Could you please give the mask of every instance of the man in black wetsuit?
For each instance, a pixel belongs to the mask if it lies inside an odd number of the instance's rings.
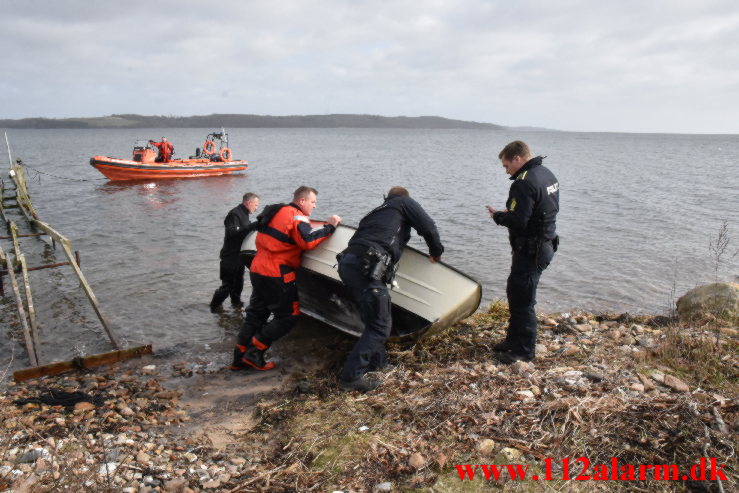
[[[558,246],[559,239],[556,233],[556,216],[559,210],[559,182],[551,171],[542,165],[543,157],[532,157],[529,148],[523,141],[514,141],[505,146],[498,156],[512,181],[505,210],[498,211],[487,205],[489,212],[496,224],[507,227],[512,250],[512,265],[506,288],[510,312],[509,324],[505,340],[493,346],[497,359],[507,365],[519,360],[530,361],[534,359],[537,331],[537,320],[535,310],[537,286],[541,275],[551,262]]]
[[[366,378],[365,373],[382,369],[387,365],[385,343],[392,328],[390,295],[387,284],[391,283],[398,262],[405,246],[409,242],[411,226],[425,239],[429,249],[429,261],[434,262],[439,261],[444,250],[435,223],[420,205],[409,196],[409,192],[403,187],[392,187],[388,193],[383,203],[363,218],[345,250],[337,256],[339,260],[338,269],[341,279],[350,290],[360,309],[361,317],[365,327],[361,336],[348,356],[340,377],[340,388],[346,390],[370,391],[380,385],[379,379]]]
[[[223,246],[220,252],[220,277],[222,284],[214,293],[210,306],[211,312],[216,312],[226,298],[230,296],[232,305],[236,307],[242,306],[241,295],[244,280],[245,266],[239,258],[239,254],[243,240],[255,228],[257,223],[250,221],[250,214],[253,214],[259,205],[259,196],[250,192],[244,195],[241,204],[231,210],[224,219],[225,231]]]

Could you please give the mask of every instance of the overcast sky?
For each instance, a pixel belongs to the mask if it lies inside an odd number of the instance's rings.
[[[0,0],[0,118],[98,116],[119,113],[183,116],[216,113],[241,113],[279,115],[345,113],[418,116],[433,115],[514,126],[532,126],[581,131],[739,133],[739,3],[734,0],[625,0],[606,2],[575,0],[490,1],[270,0],[172,1]]]

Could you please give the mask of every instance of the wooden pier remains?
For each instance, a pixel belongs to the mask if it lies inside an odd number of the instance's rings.
[[[48,375],[53,375],[71,370],[113,363],[151,353],[152,348],[151,344],[129,348],[122,348],[120,341],[114,333],[91,287],[87,281],[80,267],[80,256],[78,251],[72,251],[70,240],[40,219],[32,204],[28,191],[25,167],[20,159],[13,162],[6,132],[5,138],[10,166],[8,175],[14,187],[10,189],[6,189],[4,180],[0,176],[0,216],[8,231],[9,236],[0,236],[0,239],[11,240],[13,247],[13,259],[0,246],[0,296],[5,296],[4,276],[8,278],[23,333],[23,337],[31,367],[13,373],[14,380],[21,381]],[[39,331],[31,288],[28,275],[29,271],[63,267],[70,266],[79,280],[80,284],[96,315],[103,327],[114,350],[104,354],[81,356],[69,361],[42,364],[39,358]],[[38,237],[48,236],[54,248],[59,244],[68,261],[28,267],[20,246],[20,238]],[[31,234],[19,234],[17,224],[8,217],[8,209],[18,209],[34,230],[41,231]]]

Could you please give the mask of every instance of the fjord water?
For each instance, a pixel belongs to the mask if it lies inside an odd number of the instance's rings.
[[[319,189],[315,219],[338,213],[348,225],[356,225],[364,214],[382,201],[382,194],[393,185],[405,185],[437,222],[446,249],[444,261],[476,278],[483,286],[483,308],[493,298],[504,298],[510,258],[506,229],[494,225],[483,205],[503,208],[510,183],[497,158],[498,151],[510,140],[523,139],[540,155],[560,180],[561,210],[558,220],[561,248],[540,282],[537,309],[544,312],[584,310],[664,314],[675,294],[717,278],[707,245],[726,218],[735,250],[739,242],[739,135],[720,136],[451,130],[310,129],[230,129],[230,145],[236,158],[251,162],[249,171],[231,176],[142,182],[110,182],[88,164],[91,155],[129,158],[134,140],[166,137],[175,144],[176,157],[190,156],[212,129],[122,130],[8,130],[13,155],[44,174],[29,170],[29,189],[40,218],[67,236],[81,253],[82,267],[114,329],[127,344],[153,342],[158,350],[230,343],[240,324],[240,315],[227,305],[223,315],[210,314],[207,305],[218,281],[218,253],[223,239],[223,218],[247,190],[259,193],[263,205],[289,201],[292,190],[303,183]],[[100,326],[69,268],[32,272],[30,276],[43,340],[42,359],[47,362],[82,353],[89,354],[110,349]],[[13,366],[27,366],[21,345],[7,338],[17,327],[15,304],[6,281],[6,297],[0,299],[2,364],[15,355]],[[37,238],[24,238],[21,245],[30,265],[65,260],[62,251]],[[739,257],[720,267],[718,278],[733,281],[739,273]],[[23,233],[32,232],[19,215],[11,210]],[[7,170],[7,153],[0,153],[0,169]],[[414,235],[411,245],[424,250],[423,241]],[[10,241],[0,240],[5,252],[12,250]],[[247,280],[243,297],[247,301],[250,287]]]

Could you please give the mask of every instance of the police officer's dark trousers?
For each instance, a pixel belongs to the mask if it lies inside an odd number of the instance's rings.
[[[263,344],[268,346],[288,333],[296,325],[300,311],[298,293],[295,279],[295,271],[284,269],[282,277],[271,277],[250,272],[250,279],[252,286],[252,293],[246,312],[245,319],[238,336],[237,343],[242,346],[249,346],[252,336]],[[274,318],[267,322],[271,313]]]
[[[223,257],[220,262],[220,279],[222,283],[220,287],[214,293],[211,303],[211,307],[217,307],[221,305],[228,296],[233,304],[241,304],[241,295],[243,288],[245,267],[237,255]]]
[[[546,242],[533,252],[523,248],[513,252],[511,271],[507,281],[507,292],[510,314],[509,325],[506,340],[511,345],[511,353],[533,359],[535,356],[535,349],[537,333],[537,320],[535,310],[537,286],[542,272],[547,268],[553,257],[554,253],[551,242]]]
[[[386,352],[385,343],[390,334],[392,325],[391,316],[391,299],[387,286],[381,281],[369,279],[362,271],[360,260],[355,254],[347,253],[341,258],[338,269],[340,277],[346,286],[350,289],[355,300],[359,305],[361,317],[364,324],[364,331],[348,356],[341,374],[341,380],[348,382],[355,380],[368,371],[380,369],[386,365]]]

